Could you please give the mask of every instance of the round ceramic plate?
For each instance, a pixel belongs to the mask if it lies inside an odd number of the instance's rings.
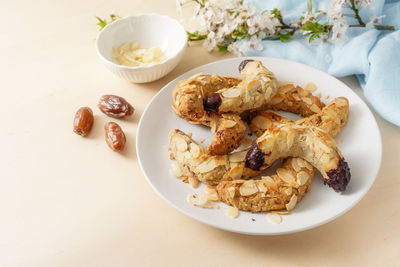
[[[169,173],[170,166],[174,161],[169,160],[169,153],[166,148],[168,144],[168,134],[171,130],[176,128],[193,134],[192,138],[197,141],[201,138],[205,138],[204,147],[212,140],[212,134],[209,128],[191,124],[177,117],[171,107],[172,102],[171,93],[178,81],[199,72],[210,74],[214,73],[231,76],[239,76],[237,67],[244,58],[234,58],[211,63],[194,69],[182,75],[165,86],[154,97],[142,115],[137,132],[137,154],[140,166],[146,178],[155,191],[167,202],[181,212],[199,221],[218,228],[240,233],[260,235],[273,235],[296,232],[312,228],[331,221],[351,209],[367,192],[374,182],[380,166],[382,149],[380,133],[375,120],[367,105],[347,86],[335,78],[321,71],[302,64],[277,58],[249,57],[260,61],[277,76],[279,81],[290,81],[303,87],[309,82],[316,84],[318,89],[314,93],[321,92],[322,96],[329,96],[328,100],[322,97],[323,101],[327,103],[336,97],[343,96],[349,99],[350,107],[349,123],[342,129],[341,133],[337,138],[339,146],[351,169],[352,178],[345,193],[335,193],[329,186],[324,186],[322,177],[318,174],[313,179],[310,191],[289,215],[282,215],[282,224],[271,224],[266,218],[266,213],[255,214],[241,211],[239,217],[234,219],[226,215],[227,206],[223,202],[218,203],[220,209],[205,209],[193,206],[186,201],[187,194],[204,193],[205,185],[194,189],[180,179],[172,177]]]

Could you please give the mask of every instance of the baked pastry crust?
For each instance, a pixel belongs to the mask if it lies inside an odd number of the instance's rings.
[[[281,125],[271,127],[262,135],[253,141],[252,145],[246,156],[246,167],[256,170],[260,170],[268,168],[276,160],[280,158],[293,157],[299,157],[304,159],[321,172],[325,180],[324,182],[338,192],[344,191],[350,180],[351,175],[348,165],[337,146],[337,142],[329,134],[323,130],[314,126],[308,126],[292,124],[279,124]]]
[[[194,177],[205,183],[212,185],[217,185],[220,181],[225,180],[247,179],[247,178],[258,175],[260,172],[245,167],[245,158],[248,148],[241,151],[225,155],[209,156],[211,155],[206,154],[202,146],[197,143],[190,137],[186,134],[178,129],[174,129],[169,134],[169,149],[173,157],[180,165],[186,175]]]
[[[261,171],[256,171],[245,167],[245,157],[250,147],[234,153],[218,156],[211,156],[206,153],[201,145],[197,143],[190,137],[182,131],[175,129],[170,132],[169,137],[169,148],[173,156],[182,167],[187,175],[195,177],[201,181],[208,184],[215,185],[224,180],[248,179],[261,173]],[[348,112],[348,108],[340,109],[336,108],[336,105],[330,104],[324,108],[321,114],[329,114],[329,116],[321,116],[321,122],[318,123],[318,126],[334,133],[339,133],[336,129],[341,127],[347,122]],[[262,119],[266,124],[271,126],[278,125],[285,123],[294,123],[289,120],[271,111],[261,113]],[[313,125],[315,121],[312,116],[307,120],[300,120],[295,123],[301,122],[304,125]],[[334,100],[332,103],[338,102]]]
[[[172,94],[173,102],[172,107],[177,115],[191,123],[196,124],[201,124],[210,127],[215,134],[214,138],[206,151],[209,155],[224,155],[234,150],[239,147],[246,131],[246,127],[239,114],[228,113],[223,115],[207,112],[203,106],[203,100],[212,93],[222,88],[227,88],[232,87],[240,83],[241,79],[230,77],[226,77],[218,75],[204,75],[198,73],[187,79],[179,81]]]
[[[313,167],[303,160],[299,158],[288,158],[283,162],[282,167],[278,169],[275,175],[262,177],[260,180],[247,180],[221,181],[216,188],[218,194],[219,200],[229,205],[234,206],[241,210],[255,212],[259,212],[275,210],[292,210],[296,205],[310,189],[311,182],[314,174]]]
[[[276,95],[267,103],[263,106],[260,110],[272,109],[277,111],[281,110],[290,112],[306,117],[313,115],[320,112],[325,105],[320,99],[320,97],[314,96],[311,91],[306,90],[299,86],[296,86],[292,83],[284,83],[279,86]]]
[[[257,110],[273,109],[293,112],[303,116],[309,116],[314,114],[320,112],[324,105],[318,97],[312,95],[311,92],[304,89],[291,83],[284,84],[278,87],[276,79],[271,72],[262,66],[261,62],[257,61],[251,61],[246,64],[241,73],[245,79],[243,80],[238,78],[222,76],[214,74],[210,75],[202,75],[202,73],[198,73],[187,79],[179,81],[172,94],[173,102],[172,107],[177,115],[191,123],[196,124],[201,124],[210,127],[215,134],[214,138],[206,150],[206,153],[212,155],[224,155],[234,150],[240,146],[245,133],[246,128],[244,123],[241,118],[251,117],[251,113]],[[239,96],[235,97],[224,97],[221,102],[222,112],[233,111],[230,113],[219,114],[205,110],[208,99],[212,99],[221,94],[229,94],[232,90],[236,90],[241,89]]]
[[[341,128],[346,124],[348,120],[349,108],[349,104],[348,100],[344,97],[338,97],[331,101],[329,104],[322,108],[320,112],[305,118],[296,121],[295,123],[299,125],[311,126],[315,126],[324,130],[328,133],[333,137],[339,135]],[[253,132],[258,136],[260,136],[269,128],[280,123],[289,123],[289,120],[274,112],[270,111],[259,111],[251,120],[249,124],[249,129]]]
[[[221,113],[226,113],[230,112],[238,114],[259,109],[266,105],[277,92],[277,81],[275,75],[265,67],[264,67],[260,61],[255,60],[251,61],[247,61],[241,72],[242,79],[240,83],[233,87],[220,89],[206,98],[204,105],[206,110]]]
[[[264,191],[260,190],[249,196],[242,196],[240,193],[240,186],[244,184],[246,180],[226,181],[221,181],[216,188],[220,200],[241,210],[256,212],[287,209],[286,205],[290,202],[291,198],[296,194],[296,203],[300,201],[305,194],[309,191],[311,180],[314,175],[314,169],[305,161],[300,158],[286,158],[283,162],[281,168],[270,178],[265,177],[260,180],[255,180],[258,189],[263,187],[260,183],[265,184],[267,179],[271,188],[271,179],[273,180],[272,190]],[[348,101],[345,97],[339,97],[334,100],[323,108],[321,112],[307,118],[301,119],[294,123],[304,125],[315,125],[324,130],[334,137],[340,133],[340,128],[347,124],[349,108]],[[291,123],[289,120],[274,112],[270,111],[259,112],[250,123],[250,128],[259,136],[268,128],[281,123]],[[294,184],[287,184],[285,179],[290,181],[297,180],[299,175],[304,182],[305,173],[299,174],[303,171],[308,174],[310,178],[301,186],[301,182]]]

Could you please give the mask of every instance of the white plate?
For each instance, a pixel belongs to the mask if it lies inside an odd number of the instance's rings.
[[[237,68],[239,64],[244,58],[234,58],[211,63],[194,69],[182,75],[168,84],[155,95],[141,117],[137,132],[137,154],[141,168],[151,186],[164,200],[181,212],[197,220],[212,226],[230,231],[248,234],[263,235],[272,235],[296,232],[312,228],[331,221],[351,209],[367,192],[374,182],[380,166],[382,150],[380,133],[375,120],[367,105],[349,88],[339,80],[321,71],[299,63],[275,58],[249,57],[260,61],[275,74],[280,81],[292,81],[301,86],[305,86],[309,82],[315,83],[323,96],[331,96],[328,100],[323,99],[326,103],[338,96],[344,96],[348,98],[350,103],[350,113],[348,123],[337,138],[341,150],[350,167],[352,177],[345,193],[340,194],[323,185],[322,178],[318,175],[313,179],[310,191],[289,215],[282,215],[282,224],[271,224],[266,218],[266,213],[253,214],[249,212],[240,212],[240,216],[236,219],[229,218],[224,211],[229,207],[222,203],[218,203],[221,209],[204,209],[193,206],[186,201],[187,194],[204,192],[204,184],[195,190],[180,180],[169,175],[170,166],[173,161],[169,160],[166,148],[168,141],[168,132],[176,127],[186,132],[192,132],[195,140],[206,138],[205,146],[211,140],[212,135],[209,129],[198,125],[192,125],[176,116],[171,107],[172,102],[171,93],[178,80],[187,78],[196,73],[201,71],[205,73],[217,73],[222,75],[239,76]]]

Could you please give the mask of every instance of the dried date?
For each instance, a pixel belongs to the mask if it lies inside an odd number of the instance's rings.
[[[102,112],[111,117],[119,118],[132,115],[134,113],[134,109],[132,105],[125,100],[124,98],[114,95],[103,95],[100,99],[98,103],[98,107]]]
[[[125,134],[124,133],[121,128],[117,123],[113,122],[109,122],[104,125],[105,134],[105,138],[106,142],[110,148],[114,151],[119,152],[123,150],[125,146],[126,140]]]
[[[84,137],[84,136],[88,135],[92,127],[94,120],[94,118],[92,110],[88,107],[81,107],[76,113],[74,118],[73,125],[73,130],[75,133]]]

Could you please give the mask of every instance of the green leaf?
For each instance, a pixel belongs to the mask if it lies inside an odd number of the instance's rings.
[[[119,18],[120,18],[119,16],[114,14],[110,14],[111,21],[109,22],[108,23],[106,19],[104,19],[104,20],[100,18],[97,15],[96,18],[98,21],[98,23],[96,25],[100,26],[99,31],[103,30],[104,27],[114,21],[118,19]]]
[[[192,32],[187,32],[188,37],[188,41],[196,41],[203,40],[207,38],[208,34],[199,34],[199,33],[197,30],[195,31],[191,33]]]
[[[280,34],[279,38],[281,42],[286,42],[290,40],[291,40],[292,36],[289,34]]]
[[[103,20],[97,16],[96,17],[99,22],[95,25],[97,25],[101,28],[99,30],[101,31],[107,24],[107,23],[106,19]]]
[[[275,8],[270,12],[277,18],[281,17],[280,16],[280,11],[276,8]]]
[[[218,44],[217,46],[220,52],[227,51],[228,45],[229,44]]]
[[[248,37],[249,36],[248,33],[238,32],[240,31],[236,31],[234,32],[233,32],[231,36],[232,36],[232,38],[244,39]]]
[[[319,22],[312,21],[308,21],[300,28],[304,31],[308,31],[318,33],[324,33],[326,31],[326,27],[324,26],[328,25],[325,23],[324,25],[317,23]]]

